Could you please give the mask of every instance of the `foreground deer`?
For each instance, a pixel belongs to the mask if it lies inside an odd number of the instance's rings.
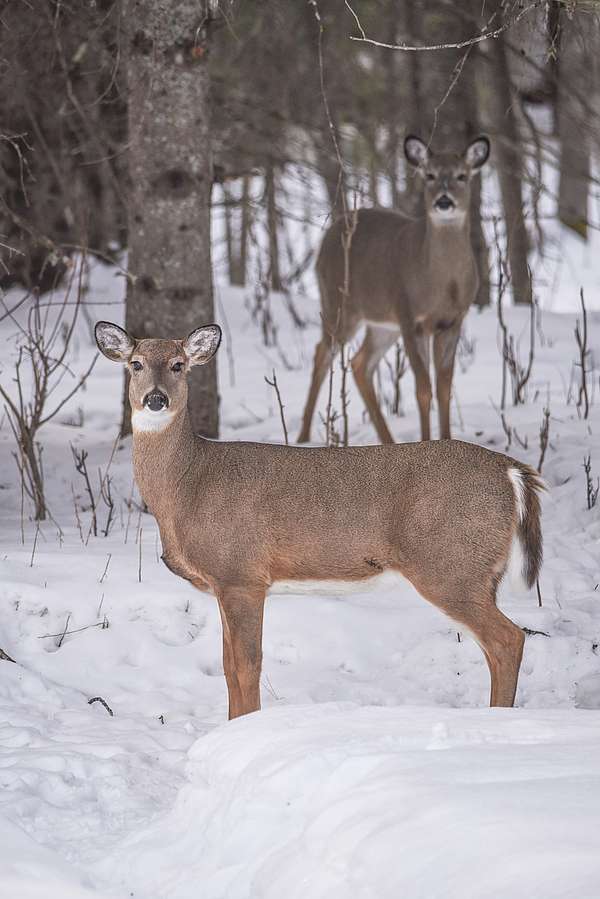
[[[159,524],[166,566],[201,590],[211,592],[217,597],[223,626],[223,663],[229,694],[230,718],[258,709],[264,599],[268,593],[368,591],[380,581],[389,586],[406,577],[423,597],[470,630],[483,649],[491,673],[491,705],[513,705],[524,640],[522,631],[498,610],[495,603],[497,585],[509,568],[530,586],[535,582],[542,556],[538,491],[542,485],[533,469],[510,458],[472,444],[450,441],[331,449],[206,440],[192,434],[187,407],[186,373],[191,366],[208,362],[219,348],[220,328],[212,324],[193,331],[185,340],[135,339],[113,323],[99,322],[95,330],[98,347],[109,359],[127,364],[131,376],[129,394],[132,410],[134,474],[142,496]]]
[[[423,181],[424,215],[414,220],[394,210],[365,209],[336,221],[325,234],[316,266],[320,290],[323,333],[315,352],[312,378],[298,442],[308,442],[319,391],[339,344],[349,342],[362,324],[367,323],[365,340],[351,363],[355,380],[381,443],[394,443],[378,403],[373,384],[374,371],[387,350],[401,337],[414,374],[422,440],[430,440],[430,409],[432,394],[429,372],[429,350],[432,337],[441,438],[450,438],[450,401],[455,354],[464,317],[477,293],[478,273],[470,235],[470,180],[484,166],[489,154],[489,140],[481,136],[470,144],[462,156],[447,153],[434,155],[420,139],[410,136],[405,139],[405,155]]]

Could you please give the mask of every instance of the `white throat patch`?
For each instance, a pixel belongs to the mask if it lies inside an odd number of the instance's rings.
[[[435,208],[431,210],[430,215],[433,225],[454,225],[461,226],[464,224],[466,217],[466,212],[463,210],[455,208],[445,209],[447,210]]]
[[[173,420],[175,413],[167,409],[154,412],[145,408],[141,410],[134,410],[132,414],[132,428],[134,432],[160,432],[170,425]]]

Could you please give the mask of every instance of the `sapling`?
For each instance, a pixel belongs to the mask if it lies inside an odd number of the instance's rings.
[[[600,477],[596,477],[596,485],[594,485],[594,480],[592,475],[591,454],[584,458],[583,464],[586,480],[586,491],[587,509],[590,510],[596,505],[600,491]]]
[[[76,377],[66,362],[81,302],[84,261],[79,266],[76,301],[72,304],[69,299],[75,276],[75,268],[53,322],[49,318],[49,305],[42,306],[38,295],[33,295],[25,326],[21,325],[11,310],[10,316],[19,330],[20,340],[12,378],[15,387],[12,392],[0,384],[0,392],[17,448],[14,455],[21,480],[22,491],[33,501],[35,521],[41,521],[51,516],[46,501],[42,460],[42,448],[38,438],[40,428],[53,419],[64,406],[84,384],[94,367],[99,354],[95,353],[89,366],[63,398],[52,405],[51,398],[66,376]],[[27,381],[31,382],[31,389],[27,389]],[[28,378],[23,369],[28,368]],[[70,316],[68,311],[72,306],[73,310]]]
[[[577,403],[578,412],[587,420],[589,413],[590,404],[587,381],[587,359],[589,352],[587,341],[587,313],[584,298],[583,288],[580,289],[580,299],[582,310],[582,327],[578,318],[575,328],[575,337],[579,352],[579,361],[577,364],[580,369],[580,382]]]

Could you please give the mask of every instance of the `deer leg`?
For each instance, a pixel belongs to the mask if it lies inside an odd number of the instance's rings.
[[[217,591],[223,626],[223,661],[229,696],[229,719],[260,709],[260,678],[262,659],[262,634],[265,593],[264,587],[227,587]]]
[[[313,365],[312,377],[307,400],[304,411],[302,425],[298,439],[298,443],[304,443],[309,441],[312,421],[316,404],[322,383],[334,357],[334,351],[332,339],[325,334],[316,346]]]
[[[482,649],[490,672],[491,683],[490,706],[511,707],[514,703],[524,643],[524,632],[496,607],[496,580],[492,575],[486,583],[480,572],[473,576],[472,587],[464,580],[458,580],[453,584],[449,584],[447,578],[443,588],[443,576],[441,571],[432,578],[432,573],[421,571],[413,572],[410,578],[415,587],[423,597],[441,610],[456,622],[465,626]]]
[[[469,616],[471,620],[464,620],[484,652],[490,673],[491,684],[490,707],[513,707],[524,644],[524,632],[502,613],[495,604],[482,608],[479,616]]]
[[[440,439],[447,439],[451,438],[450,425],[450,404],[455,356],[461,329],[461,322],[436,334],[434,338],[434,363],[436,374],[436,391],[438,403],[438,409],[440,432]]]
[[[385,328],[369,325],[363,343],[351,362],[353,373],[357,386],[365,404],[372,422],[382,443],[391,445],[395,442],[389,430],[380,408],[373,384],[374,373],[380,360],[399,337],[401,329]]]
[[[218,604],[221,617],[223,640],[223,665],[228,692],[229,710],[228,719],[235,718],[242,714],[242,701],[240,688],[235,667],[231,638],[228,621],[221,603],[219,600]]]
[[[432,393],[429,371],[429,338],[425,336],[408,336],[405,333],[404,338],[405,349],[415,378],[416,395],[419,411],[421,431],[421,440],[430,440],[430,413]]]

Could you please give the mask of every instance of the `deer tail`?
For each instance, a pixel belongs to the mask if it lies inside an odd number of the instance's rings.
[[[534,469],[525,464],[513,462],[507,473],[514,491],[516,520],[516,529],[508,565],[508,574],[513,585],[517,588],[524,586],[531,589],[537,581],[541,567],[543,551],[542,542],[540,492],[546,489],[546,484]]]

